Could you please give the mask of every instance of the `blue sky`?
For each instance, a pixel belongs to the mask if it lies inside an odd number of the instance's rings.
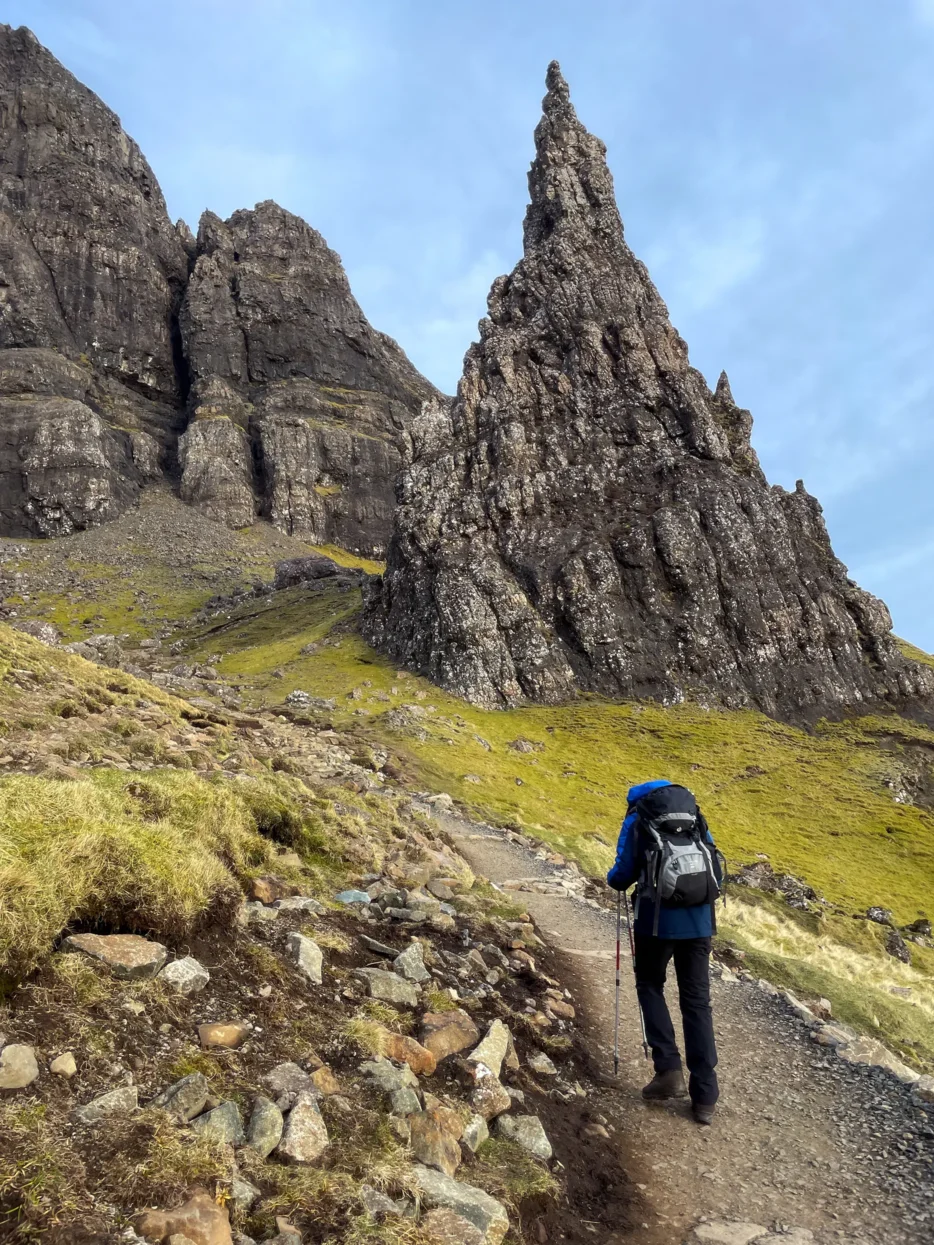
[[[582,121],[606,141],[628,239],[650,270],[697,365],[712,382],[725,366],[737,400],[755,415],[754,442],[771,481],[791,487],[799,476],[823,503],[836,551],[859,581],[889,602],[899,633],[934,651],[934,0],[566,0],[343,0],[340,5],[312,0],[5,0],[0,19],[25,24],[117,112],[152,164],[172,212],[194,226],[205,206],[223,214],[270,197],[309,220],[344,258],[355,293],[374,325],[394,335],[432,381],[452,392],[492,279],[519,257],[528,165],[548,60],[560,59]]]

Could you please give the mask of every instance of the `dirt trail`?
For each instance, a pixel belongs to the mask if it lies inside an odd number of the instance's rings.
[[[751,983],[712,981],[722,1098],[714,1126],[705,1130],[692,1123],[686,1103],[646,1106],[639,1093],[652,1072],[642,1053],[628,953],[624,969],[619,1083],[603,1090],[591,1107],[617,1126],[622,1167],[644,1192],[643,1225],[625,1238],[627,1245],[681,1245],[701,1219],[750,1221],[780,1232],[787,1245],[813,1241],[817,1245],[927,1245],[934,1239],[934,1140],[929,1113],[912,1104],[909,1091],[886,1073],[851,1066],[809,1040],[806,1028],[781,1001]],[[564,984],[571,988],[599,1070],[612,1074],[614,913],[592,907],[583,899],[522,891],[517,895],[563,963]],[[436,815],[475,870],[495,883],[528,878],[559,879],[559,871],[527,847],[508,840],[505,833],[443,814]],[[668,987],[676,1018],[676,986]]]

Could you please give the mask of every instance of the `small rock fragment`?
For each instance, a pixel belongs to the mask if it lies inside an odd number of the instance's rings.
[[[311,1073],[310,1078],[313,1086],[321,1096],[328,1097],[341,1093],[341,1086],[333,1071],[328,1066],[323,1066]]]
[[[244,1043],[249,1035],[249,1029],[245,1024],[238,1022],[224,1023],[203,1024],[198,1026],[198,1033],[201,1046],[206,1049],[214,1048],[237,1049]]]
[[[20,1089],[26,1087],[38,1078],[39,1072],[34,1047],[23,1044],[11,1044],[4,1047],[0,1055],[0,1089]]]
[[[371,1186],[365,1183],[360,1186],[358,1196],[366,1211],[373,1219],[378,1220],[387,1216],[396,1216],[400,1214],[400,1209],[389,1197]]]
[[[543,1052],[536,1052],[528,1061],[528,1067],[533,1071],[540,1075],[549,1076],[557,1076],[557,1069],[555,1065],[548,1055]]]
[[[488,1121],[511,1109],[512,1101],[508,1092],[496,1076],[483,1064],[477,1064],[474,1073],[475,1087],[471,1096],[471,1104],[475,1112]]]
[[[293,961],[311,984],[322,985],[323,954],[319,946],[311,939],[297,932],[291,932],[288,937],[286,944],[287,950]]]
[[[276,901],[274,907],[280,911],[299,911],[308,912],[314,915],[320,915],[327,910],[324,904],[312,897],[300,896],[288,896]]]
[[[50,1061],[49,1069],[51,1073],[69,1079],[75,1075],[77,1071],[77,1065],[74,1055],[70,1050]]]
[[[371,897],[364,891],[352,889],[340,893],[335,896],[336,901],[346,906],[352,906],[357,904],[364,905],[369,905],[371,901]]]
[[[210,973],[195,957],[187,956],[167,963],[159,974],[159,980],[163,981],[182,994],[189,995],[201,991],[210,982]]]

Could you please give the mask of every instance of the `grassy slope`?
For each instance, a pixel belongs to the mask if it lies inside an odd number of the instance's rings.
[[[295,687],[337,701],[331,720],[389,746],[411,776],[426,787],[446,790],[485,817],[520,824],[599,874],[609,864],[628,785],[659,774],[691,785],[703,804],[722,848],[733,864],[767,854],[775,869],[801,876],[842,911],[804,918],[755,892],[740,890],[721,925],[765,976],[811,995],[832,997],[839,1016],[868,1031],[882,1030],[903,1053],[928,1063],[934,1059],[934,952],[913,946],[913,966],[905,966],[884,953],[884,929],[849,916],[875,903],[892,909],[901,924],[931,912],[929,895],[934,869],[934,816],[893,796],[916,762],[905,745],[934,745],[934,733],[918,724],[893,720],[868,718],[804,732],[752,712],[715,712],[692,705],[616,704],[589,697],[570,705],[491,712],[480,711],[401,671],[368,648],[352,628],[356,594],[312,596],[297,588],[262,607],[253,602],[208,636],[190,636],[190,655],[213,658],[253,702],[273,706]],[[423,713],[401,728],[385,715],[405,704]],[[509,746],[521,738],[537,749],[522,753]],[[910,1001],[891,995],[892,986],[911,989]]]
[[[895,796],[918,769],[920,749],[934,745],[934,733],[912,723],[874,720],[823,725],[809,734],[754,714],[708,712],[691,705],[614,704],[591,698],[560,707],[486,714],[448,696],[425,681],[403,674],[365,646],[354,630],[359,594],[292,590],[265,601],[250,601],[229,617],[183,627],[187,658],[211,659],[241,690],[247,703],[275,706],[295,687],[335,699],[334,724],[391,749],[407,778],[423,787],[446,790],[484,817],[520,824],[599,874],[609,862],[628,784],[661,773],[695,788],[732,863],[767,853],[774,867],[800,875],[846,914],[877,904],[892,908],[900,924],[930,913],[930,886],[934,871],[934,818]],[[31,543],[20,562],[29,573],[22,613],[52,618],[71,637],[101,630],[152,635],[199,609],[210,596],[272,573],[275,562],[311,548],[264,525],[231,534],[165,496],[103,529],[51,544]],[[781,903],[740,888],[723,927],[769,978],[833,998],[839,1013],[865,1028],[881,1027],[903,1050],[934,1060],[934,953],[915,946],[910,969],[883,953],[884,929],[832,911],[804,922]],[[415,705],[407,726],[386,717],[387,711]],[[58,568],[67,559],[68,573],[43,585],[45,567]],[[508,746],[520,737],[535,743],[536,751],[522,753]],[[365,565],[338,550],[323,550],[349,565]],[[911,988],[911,1000],[892,998],[892,986]]]

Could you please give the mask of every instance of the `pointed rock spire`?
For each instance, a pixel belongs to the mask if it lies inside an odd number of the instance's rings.
[[[724,404],[736,405],[735,404],[727,372],[724,369],[719,376],[715,392],[715,397]]]
[[[470,348],[454,405],[431,404],[411,429],[411,459],[403,475],[385,576],[371,591],[363,622],[369,638],[391,656],[477,704],[494,707],[567,698],[578,688],[607,695],[679,700],[691,695],[786,715],[931,693],[934,676],[900,657],[883,606],[851,584],[832,551],[817,502],[768,486],[749,443],[751,415],[735,406],[725,375],[714,393],[694,369],[644,266],[633,256],[624,239],[603,144],[579,122],[558,65],[551,64],[530,176],[524,255],[512,273],[494,281],[479,342]]]

